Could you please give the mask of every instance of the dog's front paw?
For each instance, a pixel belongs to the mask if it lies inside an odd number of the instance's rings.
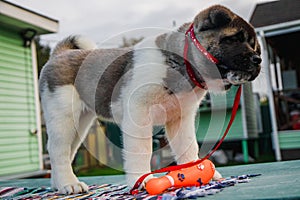
[[[83,193],[88,191],[88,186],[83,182],[77,182],[75,183],[70,184],[60,187],[61,188],[57,188],[59,192],[59,193],[64,194],[72,194]]]
[[[86,192],[88,191],[88,187],[85,183],[78,180],[78,179],[72,171],[68,170],[68,168],[64,168],[65,166],[58,168],[60,166],[57,166],[53,167],[51,175],[51,185],[53,189],[58,190],[59,193],[62,194],[74,194]]]
[[[212,180],[217,181],[224,179],[223,178],[221,174],[216,170],[215,171],[215,172],[213,176]]]

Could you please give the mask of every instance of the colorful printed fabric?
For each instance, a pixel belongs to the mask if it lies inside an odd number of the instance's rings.
[[[194,199],[200,197],[204,197],[208,195],[213,195],[220,192],[227,187],[233,186],[240,183],[248,183],[251,177],[259,176],[261,174],[233,176],[219,182],[213,181],[208,184],[204,186],[198,187],[192,187],[176,189],[171,189],[160,195],[150,195],[145,191],[139,193],[135,195],[129,195],[129,188],[125,185],[104,184],[99,186],[97,185],[93,185],[89,186],[89,192],[81,194],[66,195],[62,195],[58,193],[50,188],[46,187],[32,188],[0,187],[0,199],[9,200],[29,200],[36,199],[59,200],[81,200],[85,199],[92,200],[129,200],[133,199],[140,200],[153,200],[158,199],[167,200]]]

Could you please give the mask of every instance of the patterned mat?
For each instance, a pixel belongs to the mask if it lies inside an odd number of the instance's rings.
[[[158,199],[161,200],[167,200],[190,199],[194,199],[200,197],[204,197],[208,195],[213,195],[220,192],[227,187],[234,186],[241,183],[248,183],[251,177],[259,176],[261,174],[253,174],[251,175],[233,176],[219,182],[213,181],[208,184],[204,186],[198,187],[192,187],[176,189],[171,189],[160,195],[150,195],[145,191],[139,193],[135,195],[129,195],[129,188],[125,185],[106,184],[100,185],[93,185],[89,186],[89,191],[88,193],[69,195],[63,195],[59,194],[55,191],[50,188],[46,187],[33,188],[11,187],[0,187],[0,199],[9,200],[45,199],[52,200],[73,200],[71,199],[81,200],[85,199],[92,200],[96,199],[105,200],[128,200],[132,199],[143,200],[141,199],[150,200]]]

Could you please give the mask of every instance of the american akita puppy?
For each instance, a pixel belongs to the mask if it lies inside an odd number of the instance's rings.
[[[152,151],[152,125],[165,125],[166,135],[176,160],[179,164],[198,159],[198,146],[195,134],[195,115],[199,105],[207,90],[215,92],[228,90],[231,85],[238,85],[255,79],[260,71],[260,48],[253,27],[241,18],[225,7],[217,5],[200,12],[194,19],[192,24],[196,38],[208,52],[218,59],[219,64],[213,64],[195,48],[190,39],[188,40],[189,46],[188,61],[192,66],[195,75],[195,79],[205,87],[197,87],[188,74],[183,56],[185,41],[185,33],[192,23],[183,24],[177,31],[172,31],[155,37],[149,38],[132,48],[96,49],[95,45],[78,36],[70,36],[57,44],[49,60],[43,68],[40,78],[40,92],[48,136],[48,147],[52,169],[52,186],[62,193],[80,193],[88,190],[87,185],[77,179],[72,170],[71,164],[78,148],[85,137],[89,128],[96,117],[115,122],[120,126],[123,133],[123,147],[124,169],[126,173],[127,183],[132,186],[139,176],[150,171],[150,162]],[[217,179],[222,176],[217,172],[213,178]]]

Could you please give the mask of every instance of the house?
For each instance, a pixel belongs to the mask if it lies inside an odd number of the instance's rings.
[[[37,175],[44,173],[43,169],[42,148],[40,108],[38,92],[38,83],[36,53],[33,36],[58,32],[58,21],[4,0],[0,0],[0,179],[24,177]]]
[[[263,51],[263,70],[266,82],[262,84],[267,85],[268,98],[272,124],[272,135],[273,143],[277,160],[296,159],[300,159],[300,70],[300,0],[282,0],[265,3],[257,4],[253,12],[250,22],[255,28],[260,39]]]

